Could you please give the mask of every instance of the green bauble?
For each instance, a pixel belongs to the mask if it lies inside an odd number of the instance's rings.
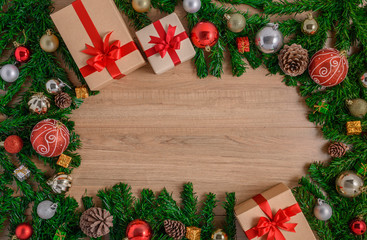
[[[354,99],[350,100],[347,100],[346,103],[350,112],[352,116],[360,118],[364,118],[364,117],[367,113],[367,101],[366,101],[363,99]]]

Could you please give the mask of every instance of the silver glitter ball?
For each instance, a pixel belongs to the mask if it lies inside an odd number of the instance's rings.
[[[19,75],[19,70],[15,65],[11,64],[6,64],[8,65],[4,65],[0,70],[0,75],[2,79],[6,82],[10,83],[14,82],[18,79]]]
[[[50,219],[55,215],[58,205],[57,203],[54,203],[48,200],[43,200],[37,207],[37,213],[40,218],[45,219],[45,220]]]
[[[256,35],[255,42],[255,43],[259,50],[263,52],[264,53],[274,53],[280,50],[284,43],[284,37],[282,33],[278,30],[278,24],[269,23],[258,31]]]
[[[332,209],[330,205],[328,204],[323,200],[322,199],[318,199],[317,204],[314,209],[314,214],[316,218],[322,221],[326,221],[330,219],[332,215]]]
[[[46,82],[46,89],[48,93],[55,95],[61,92],[62,92],[62,88],[66,85],[64,83],[56,79],[51,79]]]
[[[351,171],[346,171],[344,172],[343,172],[337,177],[336,182],[336,188],[339,194],[344,197],[348,197],[351,198],[356,197],[361,194],[363,189],[364,183],[363,179],[356,174],[355,172]]]
[[[184,0],[183,2],[183,6],[186,12],[191,13],[195,13],[199,11],[201,7],[201,0]]]

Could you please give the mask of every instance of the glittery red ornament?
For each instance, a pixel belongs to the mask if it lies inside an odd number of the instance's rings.
[[[23,46],[20,46],[16,48],[14,54],[17,61],[21,63],[27,62],[30,58],[31,55],[29,49],[27,47]]]
[[[339,51],[335,49],[323,49],[315,53],[311,60],[308,68],[309,74],[314,81],[321,86],[330,87],[340,84],[344,80],[347,75],[348,71],[348,62],[344,54],[339,53]]]
[[[209,48],[213,46],[217,43],[219,35],[217,27],[212,23],[210,22],[198,22],[194,27],[191,32],[191,38],[192,42],[196,47],[201,48]]]
[[[34,127],[32,131],[30,140],[33,147],[36,152],[41,155],[47,157],[53,157],[58,156],[64,152],[67,148],[69,144],[70,138],[69,131],[65,125],[59,121],[52,119],[47,119],[40,122]]]
[[[350,223],[350,230],[356,235],[363,235],[366,231],[366,222],[359,218],[354,218]]]
[[[15,230],[15,236],[20,240],[26,240],[30,238],[31,238],[32,234],[33,234],[33,230],[32,226],[28,223],[22,223],[18,225]]]
[[[4,142],[4,147],[7,152],[12,154],[19,153],[23,147],[23,141],[19,136],[15,135],[10,135],[12,136],[7,137]]]
[[[138,219],[136,219],[129,223],[126,230],[126,236],[128,239],[129,240],[149,240],[151,239],[153,234],[150,226],[146,221]]]

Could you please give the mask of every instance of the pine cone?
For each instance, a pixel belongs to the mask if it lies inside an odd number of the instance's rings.
[[[182,222],[178,221],[169,220],[165,220],[164,223],[164,227],[167,234],[167,235],[176,240],[180,240],[185,237],[186,233],[186,229],[184,224]]]
[[[55,105],[61,109],[64,109],[70,107],[72,102],[72,98],[67,93],[63,92],[61,92],[55,96]]]
[[[283,71],[286,75],[295,76],[296,76],[300,75],[304,73],[308,66],[309,61],[308,52],[305,48],[304,50],[301,45],[293,44],[291,46],[287,45],[285,45],[278,55],[279,65]]]
[[[346,152],[349,148],[348,146],[343,143],[337,142],[331,144],[328,149],[328,153],[329,153],[331,157],[335,158],[339,158],[344,156]]]
[[[113,227],[113,217],[110,213],[110,212],[106,210],[101,208],[94,207],[85,211],[82,215],[80,219],[80,227],[83,232],[88,236],[92,238],[97,238],[107,234],[110,232],[110,227]]]

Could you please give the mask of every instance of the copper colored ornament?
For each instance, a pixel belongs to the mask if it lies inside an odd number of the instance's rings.
[[[314,80],[314,82],[322,86],[326,87],[330,87],[335,86],[339,84],[344,80],[347,75],[348,71],[348,61],[346,57],[344,52],[340,53],[337,49],[329,49],[325,48],[315,53],[313,57],[311,58],[310,63],[308,68],[310,77]]]
[[[126,235],[128,239],[129,240],[149,240],[152,238],[153,234],[152,230],[149,224],[145,221],[140,219],[136,219],[129,223],[126,230]]]
[[[50,29],[46,31],[46,34],[41,37],[40,41],[40,45],[42,49],[46,52],[54,52],[58,49],[59,45],[59,39],[54,35]]]
[[[15,135],[10,135],[12,136],[8,136],[3,143],[5,150],[9,153],[14,154],[18,153],[22,150],[23,146],[23,141],[19,136]]]
[[[30,58],[31,55],[29,49],[27,47],[23,46],[18,46],[15,50],[14,54],[15,58],[18,62],[23,63],[27,62]]]
[[[28,223],[22,223],[18,225],[15,230],[15,236],[20,240],[25,240],[30,239],[33,233],[33,229],[31,225]]]
[[[361,218],[356,218],[352,220],[349,225],[350,227],[351,232],[356,235],[363,235],[366,231],[366,222]]]
[[[47,119],[38,123],[33,129],[30,138],[31,143],[35,151],[42,156],[47,157],[53,157],[61,155],[67,148],[69,144],[70,140],[70,136],[69,131],[65,125],[59,121],[52,119]]]
[[[191,38],[192,42],[196,47],[200,48],[204,48],[207,50],[205,51],[210,51],[210,47],[214,46],[218,41],[219,35],[217,27],[212,23],[210,22],[198,22],[194,27],[191,32]]]
[[[212,240],[228,240],[228,235],[221,229],[216,230],[211,236]]]

